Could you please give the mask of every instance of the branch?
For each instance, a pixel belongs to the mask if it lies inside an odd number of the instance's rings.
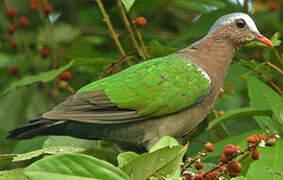
[[[105,10],[103,5],[101,1],[102,0],[95,0],[97,3],[104,17],[103,21],[106,23],[109,29],[113,39],[114,39],[115,43],[117,46],[119,50],[123,56],[126,56],[126,54],[119,40],[118,36],[113,27],[110,21],[110,20],[109,16]]]
[[[146,58],[147,59],[151,58],[150,57],[148,53],[145,45],[140,31],[136,24],[134,22],[134,29],[141,44],[144,52],[144,54]]]
[[[134,47],[140,56],[145,60],[146,60],[146,57],[145,56],[139,47],[135,37],[133,31],[125,13],[124,8],[120,0],[116,0],[118,7],[119,7],[122,18],[127,30],[128,30],[129,36],[131,40]]]

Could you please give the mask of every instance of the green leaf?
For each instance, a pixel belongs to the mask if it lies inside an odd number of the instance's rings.
[[[66,153],[79,153],[84,151],[86,149],[78,147],[64,146],[55,146],[53,147],[44,148],[42,149],[25,153],[21,154],[17,154],[15,158],[14,157],[13,162],[17,161],[21,161],[26,160],[37,157],[43,155],[52,155]]]
[[[281,36],[282,35],[278,32],[277,32],[272,36],[271,41],[273,45],[273,47],[279,46],[281,44],[281,40],[279,39]]]
[[[123,4],[127,12],[129,12],[130,8],[131,8],[135,1],[136,0],[121,0],[121,1]]]
[[[12,161],[17,155],[9,154],[1,154],[0,157],[0,167],[1,167]]]
[[[24,174],[32,180],[42,180],[43,176],[45,180],[60,180],[64,179],[73,180],[92,180],[96,179],[109,180],[125,180],[130,179],[124,172],[109,163],[106,162],[87,155],[63,154],[59,155],[48,157],[35,162],[29,166],[24,170]]]
[[[282,180],[283,178],[283,165],[282,167],[283,158],[282,153],[283,155],[283,139],[278,139],[280,140],[277,140],[274,146],[265,148],[264,149],[260,148],[260,158],[253,163],[250,167],[247,173],[246,178],[249,179],[254,179],[275,180]]]
[[[240,176],[238,177],[233,178],[230,180],[250,180],[245,177],[241,176]]]
[[[117,158],[118,160],[118,167],[121,168],[125,166],[125,165],[129,163],[133,160],[139,156],[139,155],[133,152],[123,152],[125,153],[120,153]]]
[[[37,82],[48,82],[52,80],[56,77],[62,72],[71,67],[73,63],[73,61],[70,61],[67,65],[63,66],[58,69],[53,70],[45,72],[43,72],[37,75],[31,76],[27,76],[18,81],[13,82],[12,84],[1,93],[0,98],[1,98],[11,91],[12,91],[19,87],[30,85]]]
[[[283,122],[283,97],[282,97],[278,94],[272,90],[272,89],[256,78],[252,76],[250,76],[248,82],[249,96],[251,101],[250,104],[251,107],[261,109],[265,108],[273,110],[273,117],[272,115],[273,120],[269,117],[255,117],[256,120],[261,127],[261,128],[266,129],[264,128],[268,127],[279,132],[277,133],[282,133],[283,131],[283,126],[282,128]]]
[[[169,136],[165,136],[163,137],[155,144],[151,148],[149,152],[151,153],[157,150],[161,149],[165,147],[168,147],[179,146],[179,144],[177,140],[172,137]]]
[[[19,169],[14,169],[10,170],[0,171],[0,179],[3,180],[31,180],[22,174],[23,170],[23,168],[17,168]]]
[[[224,113],[223,115],[216,118],[210,122],[209,123],[207,129],[208,130],[215,126],[216,125],[220,123],[222,123],[228,120],[234,119],[251,116],[270,116],[273,114],[272,110],[268,109],[261,109],[253,108],[247,107],[249,108],[243,108],[233,109]]]
[[[186,146],[182,146],[166,147],[158,150],[151,153],[145,153],[136,158],[129,163],[127,164],[123,167],[121,169],[129,175],[132,179],[139,180],[145,180],[156,173],[167,178],[175,174],[175,173],[180,167],[181,162],[184,155],[187,149],[187,144]]]

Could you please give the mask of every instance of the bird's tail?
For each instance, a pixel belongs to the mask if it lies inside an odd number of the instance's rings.
[[[30,121],[24,126],[17,128],[13,130],[9,131],[9,135],[5,138],[9,139],[13,139],[17,140],[24,139],[29,139],[37,136],[52,135],[65,135],[64,133],[65,131],[64,130],[68,122],[64,120],[52,120],[46,119],[39,117],[41,118],[37,118]]]

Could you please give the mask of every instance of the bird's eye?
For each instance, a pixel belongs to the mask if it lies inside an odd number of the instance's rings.
[[[242,19],[238,19],[236,22],[236,26],[241,29],[242,29],[246,26],[246,22]]]

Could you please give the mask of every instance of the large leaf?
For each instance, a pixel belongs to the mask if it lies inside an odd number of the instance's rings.
[[[260,151],[260,158],[252,164],[251,165],[246,175],[247,179],[254,179],[275,180],[282,180],[283,178],[283,165],[282,167],[283,158],[282,153],[283,155],[283,140],[281,139],[277,140],[276,144],[272,147],[270,148],[266,148]]]
[[[184,155],[187,149],[187,146],[174,146],[172,147],[166,147],[158,150],[151,153],[145,153],[136,158],[121,168],[124,171],[133,179],[138,180],[145,180],[151,176],[157,173],[157,174],[165,177],[169,177],[175,174],[175,173],[180,167],[181,162]]]
[[[228,120],[234,119],[251,116],[270,116],[273,114],[272,110],[266,109],[261,109],[251,108],[247,107],[249,108],[243,108],[233,109],[224,113],[223,115],[216,118],[210,122],[209,123],[207,129],[208,130],[215,126],[216,125],[220,123],[222,123]]]
[[[165,136],[163,137],[155,144],[153,145],[155,146],[152,146],[149,152],[151,153],[152,152],[156,151],[165,147],[169,147],[178,146],[179,144],[177,140],[172,137],[169,136]]]
[[[20,168],[18,169],[14,169],[10,170],[0,171],[0,179],[3,180],[31,180],[22,174],[23,170],[24,169]]]
[[[131,8],[135,1],[136,0],[121,0],[121,1],[123,4],[127,12],[129,12],[130,8]]]
[[[250,106],[256,108],[261,109],[265,108],[270,109],[272,109],[274,113],[273,118],[277,123],[276,123],[270,119],[272,118],[266,117],[255,117],[255,118],[258,123],[263,129],[267,127],[276,130],[281,133],[283,132],[283,126],[282,128],[283,122],[283,98],[269,87],[255,77],[251,76],[248,81],[249,95],[251,101]]]
[[[93,180],[97,179],[106,180],[125,180],[130,179],[124,172],[109,163],[106,162],[87,155],[64,154],[58,155],[45,158],[41,160],[37,161],[29,166],[24,170],[24,174],[32,180],[40,180],[44,177],[45,180],[60,180],[64,179],[73,180]]]

